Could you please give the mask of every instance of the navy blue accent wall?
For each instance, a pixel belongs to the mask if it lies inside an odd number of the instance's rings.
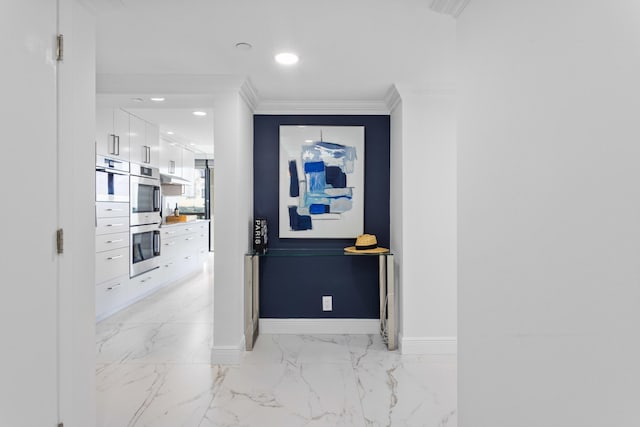
[[[379,246],[389,247],[390,221],[389,200],[390,178],[390,121],[388,115],[365,116],[293,115],[254,115],[254,216],[268,219],[268,249],[343,248],[354,244],[354,239],[280,239],[278,225],[279,125],[365,126],[365,184],[364,207],[364,232],[376,235]],[[379,318],[378,269],[377,257],[346,256],[342,257],[262,257],[260,263],[260,317],[267,318]],[[322,295],[333,295],[333,312],[323,312],[321,301]]]

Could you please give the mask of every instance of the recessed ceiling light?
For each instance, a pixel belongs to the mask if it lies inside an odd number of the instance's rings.
[[[314,141],[310,139],[306,139],[305,142],[307,143],[311,143]]]
[[[283,65],[292,65],[297,63],[299,59],[297,55],[293,53],[283,52],[285,53],[280,53],[275,56],[275,60],[279,63]]]
[[[143,98],[135,97],[130,99],[133,101],[136,102],[143,102],[144,100]]]
[[[166,133],[169,135],[174,135],[174,132],[172,131],[167,131]]]
[[[198,116],[206,116],[207,114],[206,112],[200,111],[195,111],[194,110],[193,115]]]
[[[192,146],[196,146],[196,144],[192,142],[189,144]]]
[[[165,98],[163,97],[153,97],[149,99],[152,101],[157,102],[161,102],[165,100]]]
[[[243,51],[249,50],[253,47],[252,46],[250,43],[244,42],[240,42],[235,44],[235,47],[240,50],[245,50]]]

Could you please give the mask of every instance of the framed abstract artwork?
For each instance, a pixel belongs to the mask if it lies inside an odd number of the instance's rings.
[[[279,238],[354,238],[363,233],[364,213],[364,126],[286,126],[282,125],[280,130],[279,175]]]

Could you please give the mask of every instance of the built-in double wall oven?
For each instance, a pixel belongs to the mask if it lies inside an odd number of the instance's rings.
[[[129,202],[129,194],[130,190],[129,181],[129,175],[130,167],[129,162],[109,158],[102,156],[96,156],[96,201],[101,202]]]
[[[160,177],[158,169],[131,164],[130,185],[130,276],[133,277],[160,267],[159,257],[161,244],[160,240],[161,208]]]

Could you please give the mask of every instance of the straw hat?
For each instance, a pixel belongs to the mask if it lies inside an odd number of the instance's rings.
[[[375,235],[368,234],[364,234],[357,237],[356,241],[355,246],[347,247],[343,250],[346,252],[353,253],[384,253],[389,252],[389,249],[377,246],[377,240]]]

